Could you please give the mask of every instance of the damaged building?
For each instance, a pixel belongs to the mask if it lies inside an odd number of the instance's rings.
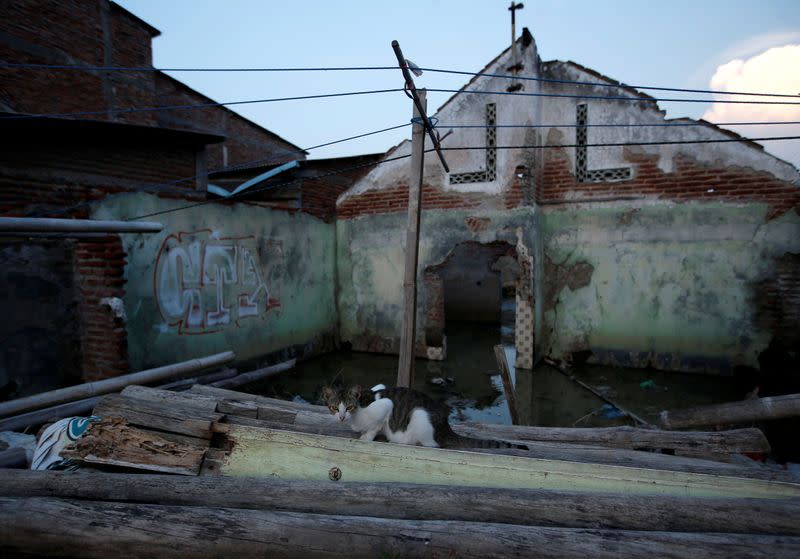
[[[500,309],[500,284],[516,285],[516,365],[527,369],[542,358],[686,371],[729,373],[737,366],[758,367],[758,358],[771,343],[797,349],[800,175],[795,167],[765,152],[761,146],[704,121],[667,120],[656,99],[573,62],[542,62],[527,29],[513,51],[510,47],[438,109],[434,118],[451,172],[446,174],[435,156],[426,157],[422,186],[418,355],[444,356],[448,317],[486,313],[486,306]],[[381,164],[338,199],[340,335],[362,350],[392,351],[397,347],[403,234],[407,193],[407,163],[402,160]],[[386,154],[394,158],[411,152],[407,142]],[[447,308],[447,301],[458,301],[458,308]],[[502,265],[510,256],[516,265]]]
[[[103,378],[227,350],[235,351],[238,359],[306,358],[348,343],[355,351],[398,352],[402,309],[402,273],[408,188],[408,165],[409,141],[381,155],[308,162],[304,150],[225,108],[147,112],[126,109],[212,102],[161,71],[102,72],[90,66],[152,67],[151,40],[159,32],[114,3],[47,2],[50,18],[36,17],[41,2],[24,1],[2,7],[1,59],[20,63],[87,66],[87,71],[50,73],[30,68],[2,68],[3,150],[0,167],[3,216],[68,217],[107,220],[153,220],[164,225],[160,234],[129,233],[68,239],[4,237],[1,248],[6,311],[14,314],[5,326],[0,384],[16,396],[71,382]],[[531,368],[543,358],[686,371],[729,373],[737,366],[759,367],[759,357],[773,343],[796,349],[800,291],[800,176],[796,167],[765,152],[761,146],[704,121],[667,120],[656,99],[573,62],[543,62],[528,30],[435,112],[450,173],[431,154],[424,159],[416,354],[431,359],[447,359],[448,320],[499,321],[504,302],[512,301],[517,367]],[[59,28],[83,29],[75,41],[45,30]],[[50,114],[45,120],[16,117]]]

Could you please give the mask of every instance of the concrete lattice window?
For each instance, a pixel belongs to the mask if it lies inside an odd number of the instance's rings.
[[[593,170],[588,169],[588,136],[587,132],[588,116],[588,104],[578,104],[576,107],[576,143],[575,174],[578,182],[590,182],[594,183],[605,182],[614,182],[628,180],[632,179],[632,172],[630,167],[613,168]]]
[[[497,160],[496,137],[496,103],[491,103],[486,105],[486,158],[484,170],[463,173],[449,174],[449,180],[450,184],[476,183],[483,182],[493,182],[496,178],[496,166]]]

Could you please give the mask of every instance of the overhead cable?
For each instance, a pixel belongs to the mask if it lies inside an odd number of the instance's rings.
[[[200,73],[204,72],[217,73],[221,72],[230,73],[240,72],[245,73],[271,73],[365,71],[375,71],[396,70],[396,67],[388,66],[299,67],[176,67],[172,68],[168,67],[159,68],[148,66],[113,66],[69,65],[2,62],[0,68],[108,72],[183,72]],[[510,74],[462,71],[438,68],[423,68],[419,69],[426,72],[479,77],[490,77],[524,81],[564,84],[588,87],[606,87],[690,93],[697,93],[723,95],[762,96],[796,98],[800,95],[790,94],[715,90],[643,85],[631,85],[623,83],[591,82]]]
[[[341,97],[377,94],[404,91],[402,88],[387,89],[310,95],[226,102],[218,102],[134,108],[123,108],[117,109],[111,108],[104,110],[61,113],[17,114],[0,117],[0,121],[5,120],[85,116],[115,114],[122,114],[144,112],[154,112],[168,110],[199,109],[214,107],[278,102]]]

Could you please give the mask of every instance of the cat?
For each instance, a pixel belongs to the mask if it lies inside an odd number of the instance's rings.
[[[379,434],[384,435],[389,442],[438,448],[517,448],[527,450],[527,447],[490,439],[480,439],[461,436],[453,431],[448,421],[449,409],[447,405],[436,401],[423,393],[410,388],[387,388],[383,385],[378,385],[369,390],[358,385],[350,387],[324,387],[322,391],[323,400],[334,417],[340,421],[348,424],[352,430],[361,433],[360,440],[371,441]]]

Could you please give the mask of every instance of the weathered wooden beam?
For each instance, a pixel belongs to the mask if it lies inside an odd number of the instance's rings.
[[[0,232],[50,232],[57,233],[86,232],[121,233],[128,232],[137,233],[160,232],[163,228],[163,224],[154,222],[126,221],[98,220],[74,219],[5,217],[0,217]]]
[[[14,400],[0,403],[0,417],[4,417],[35,409],[117,391],[131,384],[146,384],[176,377],[185,373],[224,364],[235,359],[235,354],[231,350],[221,353],[139,372],[69,387]]]
[[[520,423],[516,401],[516,396],[514,386],[511,377],[510,368],[502,345],[495,345],[494,348],[495,355],[503,384],[505,396],[512,422],[515,426]]]
[[[768,442],[760,430],[752,428],[715,432],[698,431],[690,432],[674,432],[655,429],[644,429],[625,426],[605,428],[558,428],[492,424],[465,423],[452,425],[458,434],[480,438],[492,438],[523,442],[532,441],[569,443],[631,449],[689,451],[702,451],[710,454],[719,453],[767,452],[771,449]],[[330,418],[330,412],[323,406],[297,403],[227,390],[221,390],[207,386],[197,386],[190,389],[191,393],[224,400],[255,403],[259,410],[259,419],[295,424],[299,427],[312,424],[324,428]],[[344,425],[334,425],[335,431],[319,430],[319,434],[335,434],[350,431]],[[312,420],[309,414],[317,414],[324,419]],[[297,419],[294,414],[300,411],[307,412]]]
[[[122,418],[132,425],[210,440],[212,433],[211,427],[212,423],[221,419],[220,414],[180,402],[178,398],[182,393],[169,393],[177,398],[173,401],[160,403],[118,394],[106,395],[95,407],[93,413],[102,417],[113,417]]]
[[[762,421],[793,417],[800,417],[800,394],[790,394],[781,396],[758,398],[710,406],[702,406],[673,411],[666,410],[661,412],[660,417],[661,426],[666,429],[678,429],[706,425],[719,425],[740,423],[754,421]]]
[[[535,489],[576,490],[591,492],[618,492],[632,494],[775,498],[800,497],[800,484],[613,465],[583,463],[420,447],[365,441],[233,425],[225,436],[232,448],[224,464],[222,475],[267,477],[274,476],[290,480],[325,480],[336,469],[340,478],[345,481],[416,483]]]
[[[656,501],[649,497],[613,494],[586,494],[581,492],[507,489],[407,484],[356,483],[321,481],[289,481],[277,479],[212,477],[189,477],[147,474],[59,472],[36,472],[25,470],[0,471],[0,497],[48,497],[172,505],[234,508],[339,515],[345,502],[348,515],[421,520],[456,520],[524,525],[659,531],[739,533],[786,535],[800,535],[800,499],[775,500],[673,497],[663,496]]]
[[[396,520],[342,515],[322,515],[227,508],[168,506],[42,498],[0,498],[0,539],[6,552],[51,553],[55,550],[86,558],[127,557],[153,558],[236,557],[452,557],[485,559],[515,557],[557,557],[636,558],[700,556],[709,559],[737,556],[774,558],[795,557],[800,553],[800,537],[785,536],[581,529],[455,521]],[[54,523],[53,518],[63,518],[71,521]]]
[[[560,442],[621,448],[651,450],[690,451],[702,451],[710,453],[735,453],[770,452],[770,446],[762,431],[756,428],[747,428],[716,432],[702,431],[684,432],[644,429],[627,426],[600,428],[568,428],[525,426],[515,426],[496,424],[464,423],[454,425],[454,429],[459,433],[468,436],[493,437],[525,441],[530,440]]]

